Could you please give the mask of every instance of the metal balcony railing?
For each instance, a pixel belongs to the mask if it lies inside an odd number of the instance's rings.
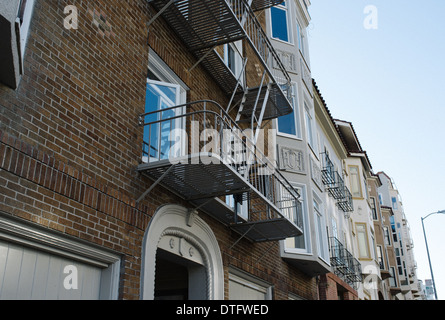
[[[246,90],[252,89],[256,93],[269,84],[272,89],[268,98],[271,102],[267,104],[269,118],[278,117],[291,113],[293,109],[291,101],[291,91],[290,87],[291,79],[278,55],[261,26],[255,15],[254,10],[260,10],[281,3],[281,1],[263,0],[153,0],[148,1],[160,12],[169,25],[182,40],[187,47],[210,73],[227,95],[236,92],[242,97]],[[248,42],[257,59],[248,59],[250,63],[255,64],[252,68],[259,67],[267,74],[266,86],[262,83],[252,84],[247,89],[240,86],[237,77],[225,65],[215,48],[221,45],[231,43],[243,39]]]
[[[138,171],[156,181],[189,202],[235,194],[239,194],[243,201],[248,200],[250,211],[247,219],[241,219],[235,214],[230,221],[226,221],[230,227],[253,241],[271,241],[301,235],[303,226],[301,206],[298,193],[277,169],[274,162],[268,159],[260,149],[242,131],[219,104],[213,101],[203,100],[145,113],[140,116],[139,122],[144,128],[143,163],[138,167]]]
[[[334,171],[332,174],[334,183],[328,184],[327,183],[326,187],[328,191],[332,196],[334,199],[339,200],[344,198],[345,196],[345,186],[343,178],[342,178],[338,172],[339,171]]]
[[[322,164],[322,180],[323,184],[328,185],[332,185],[335,183],[335,179],[334,172],[335,172],[334,165],[330,159],[328,154],[325,152],[321,154]]]
[[[349,283],[362,282],[362,274],[361,265],[359,261],[353,257],[353,256],[344,246],[338,239],[334,237],[329,237],[330,244],[330,248],[331,264],[334,270],[334,273],[344,279]]]
[[[353,200],[352,195],[348,188],[345,185],[344,190],[344,197],[338,200],[337,205],[346,213],[352,212],[354,211]]]
[[[334,165],[330,159],[328,154],[325,152],[321,154],[322,170],[322,181],[328,191],[337,201],[337,205],[346,213],[354,211],[353,202],[352,195],[348,188],[345,186],[344,181],[338,172],[335,170]]]

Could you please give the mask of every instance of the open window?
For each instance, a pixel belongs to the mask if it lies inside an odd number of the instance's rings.
[[[179,117],[185,112],[185,107],[181,107],[186,101],[186,93],[187,87],[161,59],[152,51],[150,51],[146,91],[145,114],[145,123],[153,123],[153,125],[144,127],[143,140],[142,161],[144,163],[169,159],[171,157],[178,157],[183,155],[186,151],[186,139],[183,137],[185,125],[185,119]]]
[[[0,68],[2,71],[0,74],[0,82],[14,89],[18,87],[20,79],[23,74],[23,60],[30,27],[32,14],[35,0],[9,0],[3,2],[0,8],[0,58]]]

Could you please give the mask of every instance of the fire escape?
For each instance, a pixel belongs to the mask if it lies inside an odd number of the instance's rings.
[[[362,271],[360,262],[355,258],[337,238],[333,237],[329,238],[330,244],[330,261],[336,275],[342,278],[349,284],[356,289],[356,283],[362,282]]]
[[[144,151],[145,163],[138,166],[138,171],[155,182],[137,201],[142,200],[157,184],[161,185],[231,228],[241,236],[238,240],[246,238],[253,242],[275,241],[302,234],[302,211],[298,193],[277,169],[274,161],[269,159],[257,145],[263,121],[291,113],[293,109],[290,100],[290,78],[255,15],[255,11],[265,9],[282,2],[270,0],[150,0],[151,5],[158,11],[149,24],[161,15],[196,58],[195,68],[199,63],[207,69],[230,101],[227,106],[222,106],[214,101],[204,100],[191,102],[142,114],[139,121],[144,128]],[[241,40],[245,42],[253,53],[243,57],[243,71],[237,75],[226,65],[217,50],[223,45]],[[260,73],[257,82],[240,81],[249,63]],[[165,135],[165,129],[183,129],[179,135],[169,139]],[[201,141],[200,136],[202,132],[211,137],[212,144]],[[251,128],[251,134],[245,136],[241,127]],[[228,115],[235,110],[236,116]],[[232,199],[232,206],[226,199]]]
[[[346,213],[347,215],[354,210],[353,205],[353,201],[351,193],[345,184],[342,177],[335,168],[327,153],[321,153],[322,161],[322,180],[324,184],[326,189],[329,193],[337,202],[338,207]]]

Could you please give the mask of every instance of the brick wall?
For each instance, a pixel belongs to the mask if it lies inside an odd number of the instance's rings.
[[[152,215],[162,203],[175,203],[190,206],[162,187],[156,187],[139,206],[135,200],[153,183],[135,171],[141,157],[142,131],[137,124],[137,116],[144,112],[149,45],[190,88],[187,99],[191,101],[205,98],[216,100],[224,106],[228,99],[200,66],[189,72],[190,68],[196,61],[161,18],[152,25],[149,33],[145,23],[153,16],[153,10],[145,0],[127,2],[118,0],[89,1],[83,0],[36,0],[25,59],[25,73],[16,92],[0,84],[0,210],[43,226],[102,246],[122,254],[124,259],[119,298],[124,299],[138,299],[140,292],[141,248],[143,236]],[[239,236],[205,214],[200,214],[202,218],[210,225],[220,243],[225,269],[225,288],[228,289],[228,266],[234,266],[274,284],[274,299],[287,299],[289,292],[310,299],[317,299],[316,281],[280,259],[278,243],[252,244],[243,239],[234,248],[229,249]],[[76,5],[79,15],[78,30],[63,28],[65,15],[63,11],[66,5]]]
[[[319,292],[320,300],[358,300],[358,295],[356,290],[355,290],[349,285],[339,277],[332,273],[328,273],[328,274],[320,276],[319,287]]]

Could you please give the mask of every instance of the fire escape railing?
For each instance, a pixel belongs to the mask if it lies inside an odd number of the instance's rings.
[[[350,284],[356,283],[362,281],[362,271],[360,262],[354,257],[338,239],[334,237],[329,237],[330,245],[330,261],[336,275],[342,277],[346,282]]]
[[[337,205],[346,213],[352,212],[354,210],[353,205],[353,199],[351,193],[345,184],[343,179],[338,172],[335,170],[334,165],[330,159],[328,154],[325,152],[321,154],[322,170],[322,181],[330,195],[337,201]]]
[[[278,223],[284,219],[295,227],[293,231],[280,237],[296,236],[302,234],[303,222],[299,193],[276,168],[276,164],[265,156],[262,149],[258,148],[217,102],[202,100],[141,114],[139,118],[139,124],[144,127],[143,158],[145,163],[141,164],[138,170],[154,179],[161,179],[164,186],[178,194],[186,200],[196,200],[235,194],[239,194],[243,200],[249,200],[250,215],[246,221],[240,220],[235,214],[232,223],[241,230],[244,225],[272,222]]]
[[[292,112],[291,93],[290,85],[291,79],[278,55],[255,15],[254,10],[260,10],[281,3],[280,1],[266,0],[183,0],[148,0],[152,5],[159,11],[170,26],[183,41],[187,47],[203,65],[221,86],[227,95],[238,91],[242,96],[244,89],[237,83],[237,79],[229,79],[237,76],[227,71],[221,58],[214,48],[222,45],[245,39],[257,58],[259,65],[251,59],[250,63],[255,64],[253,68],[263,67],[260,72],[267,74],[266,84],[271,84],[274,93],[269,98],[273,103],[275,111],[273,117],[283,116]],[[249,84],[250,89],[256,86],[264,86],[264,83],[259,82],[255,84]]]

